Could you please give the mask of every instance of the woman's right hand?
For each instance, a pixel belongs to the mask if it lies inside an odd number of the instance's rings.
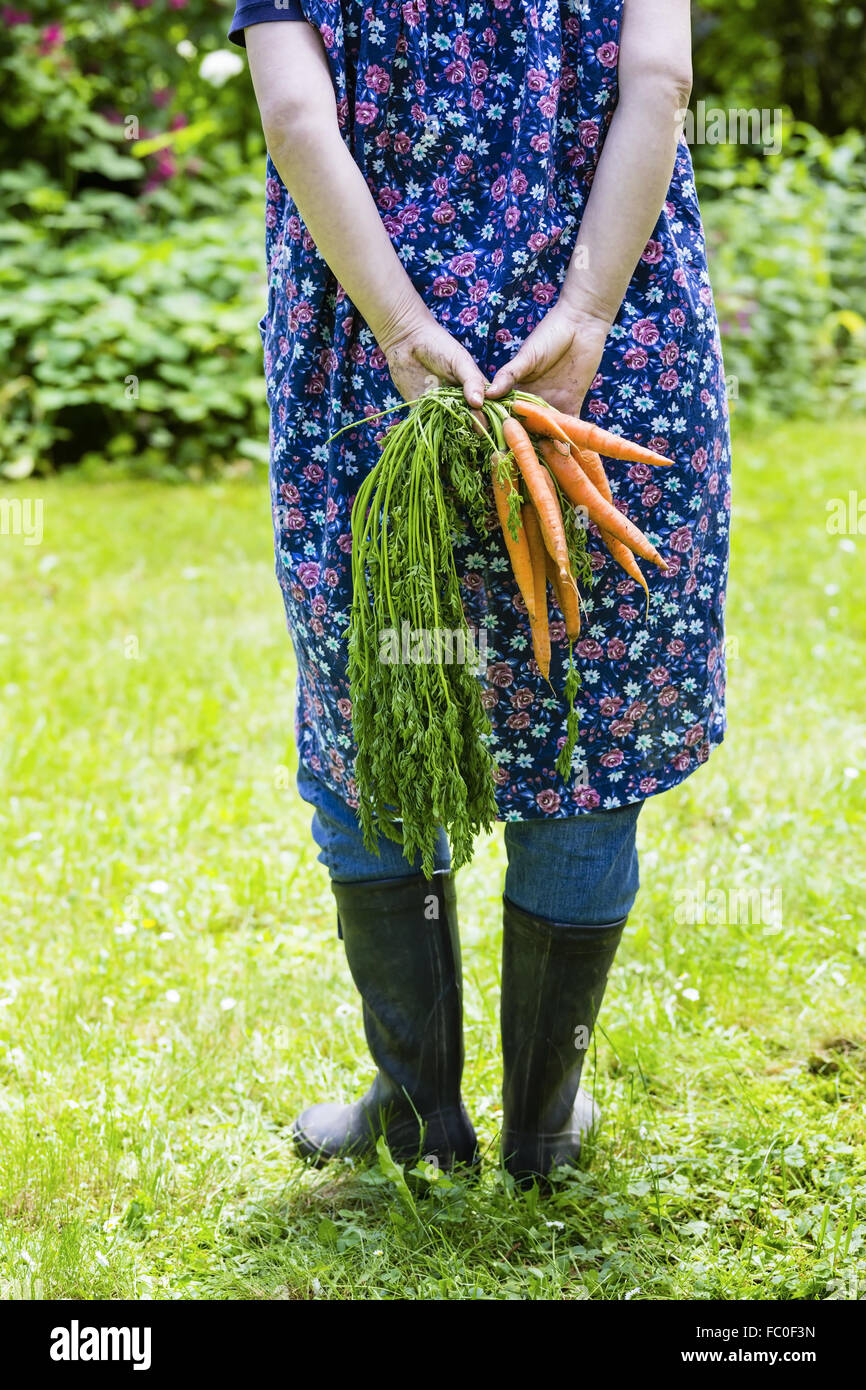
[[[472,408],[483,405],[485,389],[489,384],[469,352],[426,310],[422,315],[379,338],[379,345],[385,356],[394,384],[405,400],[410,400],[442,384],[454,384],[462,386],[466,401]]]

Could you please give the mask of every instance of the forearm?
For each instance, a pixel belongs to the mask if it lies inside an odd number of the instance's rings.
[[[428,313],[396,253],[363,176],[341,136],[337,119],[336,101],[319,35],[307,24],[274,24],[254,26],[246,32],[250,64],[270,156],[320,254],[370,327],[380,345],[385,347],[409,324]]]
[[[690,87],[690,49],[688,5],[684,0],[627,0],[620,60],[620,97],[604,142],[561,297],[567,308],[612,322],[618,312],[632,276],[654,228],[668,192]]]
[[[308,127],[289,125],[269,143],[271,157],[318,250],[381,344],[385,345],[412,314],[420,314],[425,309],[395,251],[361,173],[342,139],[317,125],[314,119]]]

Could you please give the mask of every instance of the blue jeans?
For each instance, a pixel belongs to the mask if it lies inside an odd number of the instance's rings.
[[[506,823],[504,836],[508,862],[505,880],[505,895],[518,907],[531,914],[552,921],[595,927],[624,919],[631,910],[639,884],[636,826],[642,800],[613,810],[586,812],[564,819],[537,819]],[[366,849],[355,812],[301,763],[296,780],[301,797],[314,807],[312,833],[320,852],[318,857],[336,881],[360,881],[408,876],[421,870],[404,859],[400,845],[380,836],[380,858]],[[450,852],[445,833],[439,830],[434,869],[447,870],[450,866]]]

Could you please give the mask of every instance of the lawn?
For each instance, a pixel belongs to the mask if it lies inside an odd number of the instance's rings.
[[[499,896],[505,861],[498,832],[459,877],[466,977],[467,1099],[488,1157],[478,1186],[430,1179],[428,1196],[413,1199],[397,1171],[341,1167],[310,1173],[294,1158],[286,1134],[295,1112],[312,1098],[357,1096],[371,1078],[358,1005],[338,940],[327,881],[308,834],[308,810],[293,791],[293,669],[272,560],[267,490],[262,478],[195,487],[128,481],[85,484],[71,475],[26,489],[45,503],[42,545],[0,535],[0,891],[3,937],[0,1007],[0,1294],[51,1298],[330,1299],[813,1299],[866,1296],[866,919],[865,538],[827,532],[827,502],[854,487],[866,445],[866,425],[838,422],[829,428],[803,424],[737,437],[729,624],[730,724],[726,744],[681,788],[649,802],[639,824],[643,885],[607,992],[598,1044],[586,1068],[606,1117],[583,1167],[545,1199],[513,1192],[497,1166]],[[765,894],[762,921],[733,921],[737,891]],[[682,921],[689,892],[707,902],[706,921]]]

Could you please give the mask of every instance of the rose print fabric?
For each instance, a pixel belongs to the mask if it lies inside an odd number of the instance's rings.
[[[725,732],[724,614],[730,504],[730,451],[722,356],[688,147],[681,142],[667,201],[632,279],[582,414],[671,458],[665,470],[608,461],[616,503],[647,533],[670,563],[665,574],[646,564],[651,600],[648,618],[641,590],[614,564],[591,527],[592,588],[576,655],[583,682],[578,701],[582,732],[569,785],[554,770],[565,731],[562,691],[568,653],[563,622],[551,621],[553,694],[532,659],[528,622],[499,535],[483,543],[470,531],[458,541],[456,555],[469,624],[486,628],[488,665],[481,684],[492,725],[499,818],[564,817],[636,801],[679,783],[706,760]],[[300,0],[304,15],[322,34],[337,95],[341,131],[367,181],[401,261],[427,304],[490,378],[536,325],[559,291],[616,101],[620,0],[472,0],[416,0],[412,3]],[[342,426],[399,402],[384,359],[370,331],[319,255],[273,165],[268,161],[266,209],[267,309],[260,323],[271,419],[271,485],[278,575],[298,664],[296,731],[300,757],[328,785],[356,806],[346,638],[350,604],[350,505],[377,455],[384,422],[362,424],[327,442]]]

